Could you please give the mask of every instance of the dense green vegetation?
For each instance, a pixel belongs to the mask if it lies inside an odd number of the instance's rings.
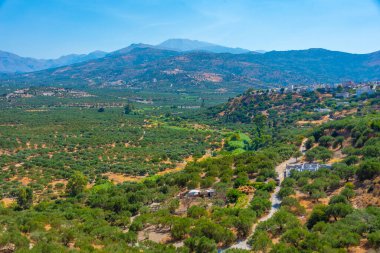
[[[255,154],[247,153],[189,164],[183,172],[157,177],[149,178],[140,183],[126,183],[119,185],[114,185],[103,179],[98,179],[90,190],[84,190],[85,183],[83,174],[74,173],[68,182],[66,198],[53,201],[42,201],[31,208],[20,203],[16,206],[16,210],[2,209],[1,223],[9,229],[1,236],[3,245],[9,242],[16,243],[16,247],[21,250],[29,247],[28,240],[22,236],[22,232],[30,234],[32,240],[38,242],[33,249],[37,252],[44,247],[48,250],[53,248],[60,249],[70,246],[79,248],[83,251],[94,251],[94,245],[103,245],[105,251],[111,251],[117,242],[122,242],[119,252],[126,249],[137,240],[137,232],[150,225],[158,226],[162,229],[169,229],[171,235],[174,240],[184,239],[186,235],[191,234],[191,239],[184,240],[187,247],[200,247],[204,250],[205,245],[198,245],[202,240],[206,240],[208,247],[216,248],[216,244],[228,245],[235,241],[237,237],[244,237],[248,235],[252,225],[268,208],[269,193],[274,189],[274,182],[264,183],[266,179],[275,176],[274,167],[276,163],[290,156],[294,150],[284,147],[279,147],[274,149],[268,149]],[[210,200],[212,204],[211,208],[207,199],[202,200],[196,205],[191,206],[183,217],[176,211],[179,203],[173,202],[172,197],[177,193],[179,189],[200,187],[207,188],[213,185],[218,195]],[[246,206],[237,208],[234,200],[229,197],[231,191],[245,185],[253,186],[257,189],[254,199]],[[154,203],[161,203],[159,211],[154,212],[146,206]],[[46,245],[45,236],[48,236],[50,245]],[[139,214],[131,223],[130,217]],[[122,233],[126,228],[130,228],[128,233]],[[239,192],[239,199],[245,194]],[[234,229],[238,234],[232,233]],[[22,199],[22,195],[17,198]]]
[[[282,182],[282,188],[279,195],[283,198],[282,208],[269,220],[259,224],[257,229],[251,239],[252,248],[256,250],[275,252],[335,252],[334,249],[339,249],[339,252],[344,252],[351,247],[359,246],[362,240],[367,240],[367,247],[377,248],[380,214],[380,208],[374,206],[361,209],[353,208],[353,199],[365,180],[373,180],[380,175],[380,144],[378,140],[380,133],[379,123],[380,118],[378,114],[357,118],[346,118],[342,120],[330,122],[313,130],[309,139],[322,145],[326,144],[325,139],[331,139],[331,147],[342,135],[346,142],[342,151],[348,156],[339,163],[334,163],[332,169],[321,169],[315,172],[294,172]],[[304,226],[296,216],[305,216],[305,209],[294,196],[296,190],[307,195],[315,204]],[[318,204],[318,200],[330,196],[328,204]],[[272,238],[278,238],[280,242],[276,244],[272,243]],[[368,188],[368,192],[373,191],[373,185]],[[316,147],[309,150],[318,149]]]
[[[377,249],[380,244],[380,203],[374,202],[378,197],[380,173],[380,115],[375,109],[377,98],[363,96],[344,110],[350,110],[358,103],[362,103],[362,109],[340,119],[332,117],[339,109],[324,99],[322,104],[331,109],[330,120],[314,126],[297,124],[301,120],[319,119],[327,115],[312,115],[318,96],[327,92],[298,95],[280,94],[277,99],[270,100],[271,96],[248,91],[246,97],[260,98],[248,103],[233,101],[223,106],[193,110],[167,105],[159,106],[125,102],[122,106],[111,108],[107,107],[81,108],[68,106],[67,101],[59,106],[42,106],[38,103],[25,106],[22,98],[12,101],[17,105],[4,107],[0,115],[0,133],[1,197],[5,203],[0,205],[0,248],[18,252],[215,252],[247,238],[254,252],[346,252],[354,247]],[[272,208],[271,197],[278,184],[276,166],[292,157],[305,161],[330,163],[332,168],[315,171],[293,172],[282,182],[278,195],[282,201],[281,209],[265,222],[259,223],[253,232],[253,225]],[[203,195],[189,198],[187,192],[196,189]],[[305,137],[307,150],[304,155],[298,148]],[[273,115],[277,106],[286,108]],[[228,252],[246,252],[238,249],[229,249]],[[221,107],[225,115],[219,115]],[[213,190],[209,196],[207,190]]]
[[[206,149],[215,148],[220,144],[220,136],[216,131],[190,128],[164,123],[152,123],[138,112],[125,115],[122,109],[109,109],[101,114],[94,109],[60,108],[53,108],[47,110],[35,111],[27,109],[11,109],[3,111],[0,116],[1,120],[1,157],[0,164],[5,169],[1,175],[2,193],[7,194],[15,192],[19,184],[16,180],[9,180],[17,175],[19,179],[26,177],[30,179],[32,189],[42,191],[51,181],[59,179],[68,179],[73,171],[81,171],[88,177],[91,182],[104,173],[111,172],[138,175],[153,174],[158,171],[176,167],[177,163],[190,156],[199,157],[203,155]]]

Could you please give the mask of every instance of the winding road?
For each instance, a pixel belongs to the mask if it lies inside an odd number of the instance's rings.
[[[248,246],[248,241],[250,237],[254,234],[256,227],[259,223],[265,221],[269,219],[273,216],[275,212],[279,210],[281,204],[281,200],[278,196],[278,192],[279,192],[281,187],[280,186],[282,182],[284,179],[284,174],[286,167],[287,164],[291,164],[297,162],[296,158],[292,157],[291,158],[281,163],[282,164],[277,165],[275,169],[278,175],[279,183],[279,184],[275,189],[271,195],[270,202],[271,200],[271,208],[269,212],[258,220],[259,221],[254,224],[253,223],[251,234],[244,240],[238,241],[234,244],[227,248],[222,249],[217,252],[223,252],[229,249],[243,249],[248,250],[251,248],[249,244]],[[299,149],[302,153],[303,155],[305,152],[305,143],[307,139],[303,139],[302,143]]]

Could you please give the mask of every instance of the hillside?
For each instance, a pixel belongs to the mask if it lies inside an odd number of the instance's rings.
[[[101,58],[58,68],[24,74],[8,75],[2,78],[1,84],[10,86],[19,85],[48,85],[107,87],[117,86],[118,87],[149,88],[175,91],[184,88],[188,89],[208,87],[214,89],[224,88],[241,92],[250,87],[266,87],[276,85],[334,83],[350,80],[357,81],[380,80],[380,53],[358,55],[331,51],[320,49],[313,49],[296,51],[272,52],[261,54],[232,54],[224,53],[218,54],[206,52],[182,52],[158,49],[143,45],[137,44],[110,54]]]
[[[256,123],[257,118],[263,117],[267,119],[269,125],[276,126],[285,126],[290,124],[302,126],[311,125],[319,125],[333,119],[339,119],[356,113],[360,110],[366,113],[373,111],[379,110],[380,93],[379,90],[374,90],[369,94],[365,94],[358,96],[353,93],[355,89],[361,89],[359,84],[342,88],[341,86],[337,88],[321,89],[314,90],[302,89],[289,90],[285,91],[281,90],[248,90],[241,95],[229,100],[227,103],[209,108],[207,113],[220,122],[225,123],[246,123],[244,124]],[[338,97],[343,92],[347,92],[347,98]]]
[[[318,252],[335,252],[333,249],[344,252],[377,252],[379,245],[379,234],[380,228],[376,225],[379,217],[379,181],[380,171],[379,120],[378,113],[361,117],[349,117],[336,121],[332,121],[314,129],[309,136],[305,144],[307,151],[299,158],[303,162],[312,162],[327,163],[330,167],[320,169],[316,171],[293,171],[281,184],[281,189],[278,194],[282,201],[282,208],[268,220],[259,224],[250,241],[255,252],[264,249],[271,249],[271,252],[284,252],[283,249],[288,248],[290,252],[304,252],[308,250]],[[260,240],[267,240],[263,245]]]

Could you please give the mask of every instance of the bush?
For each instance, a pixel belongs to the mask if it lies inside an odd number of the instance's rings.
[[[168,209],[171,214],[174,214],[176,209],[179,207],[180,203],[179,199],[175,198],[175,199],[170,200],[168,204]]]
[[[270,200],[264,198],[258,197],[255,196],[251,202],[250,204],[250,208],[256,212],[258,216],[261,216],[267,211],[271,208],[271,204]]]
[[[319,146],[317,147],[316,147],[307,151],[305,155],[307,161],[311,162],[315,160],[321,160],[324,162],[325,162],[331,158],[333,153],[328,149],[324,147],[320,146]]]
[[[359,168],[357,171],[357,175],[360,181],[361,180],[372,179],[377,176],[380,175],[380,162],[376,160],[367,160],[360,164]]]
[[[331,198],[329,202],[329,205],[334,204],[340,203],[347,204],[349,203],[346,197],[347,196],[341,195],[337,195],[332,197]]]
[[[230,189],[227,193],[227,201],[230,203],[236,203],[238,199],[242,194],[239,190],[235,189]]]
[[[253,236],[252,236],[248,242],[251,246],[253,251],[254,250],[256,252],[260,251],[261,252],[267,252],[267,251],[272,245],[272,241],[269,236],[267,232],[263,231],[256,231]]]
[[[234,241],[236,238],[232,232],[227,228],[218,224],[217,224],[212,221],[204,219],[200,219],[195,225],[194,223],[194,227],[190,233],[192,237],[203,237],[203,236],[213,240],[218,243],[222,242],[223,244],[227,245]]]
[[[284,198],[289,196],[295,194],[295,192],[293,188],[289,187],[282,187],[279,192],[278,195],[280,198]]]
[[[306,213],[306,209],[300,204],[296,198],[290,197],[286,197],[282,199],[282,202],[281,206],[287,211],[296,215],[303,215]]]
[[[328,221],[328,215],[326,214],[327,206],[323,205],[316,205],[313,209],[313,210],[307,222],[307,226],[309,229],[313,228],[314,225],[321,221],[326,222]]]
[[[67,184],[66,191],[70,196],[76,196],[83,192],[84,191],[87,184],[87,178],[81,172],[77,171],[76,171],[69,180]]]
[[[346,165],[347,164],[341,163],[335,163],[332,168],[335,173],[342,179],[346,180],[347,181],[355,175],[356,171],[355,167]]]
[[[195,206],[191,206],[187,211],[188,218],[189,217],[199,219],[199,218],[207,216],[207,212],[205,208],[199,206],[193,205]]]
[[[335,139],[331,136],[323,136],[318,140],[320,141],[318,141],[320,145],[327,148],[331,146],[333,144],[334,140]]]
[[[305,143],[305,148],[308,150],[312,148],[315,141],[315,139],[312,135],[311,137],[309,137]]]
[[[378,248],[380,247],[380,231],[378,231],[368,234],[368,242],[371,247]]]
[[[303,228],[294,228],[287,231],[282,235],[281,240],[282,241],[286,243],[288,243],[296,247],[298,247],[302,242],[308,235],[309,234],[308,230],[307,230]]]
[[[178,218],[180,219],[175,219],[171,229],[171,234],[172,238],[176,240],[180,240],[184,238],[186,234],[190,233],[191,220],[186,218]]]
[[[341,192],[340,195],[341,195],[347,198],[348,199],[350,199],[354,197],[355,195],[355,191],[353,189],[346,186]]]
[[[336,203],[328,206],[326,210],[326,215],[331,216],[336,220],[339,218],[342,218],[353,212],[353,208],[349,205],[344,203]]]
[[[365,146],[361,151],[361,152],[365,157],[370,158],[370,157],[375,158],[380,157],[380,146],[370,145],[372,146]]]
[[[356,164],[361,160],[356,156],[352,155],[347,157],[342,161],[348,165],[352,165]]]
[[[296,180],[292,178],[288,177],[284,179],[281,185],[283,187],[294,187],[296,183]]]
[[[23,187],[19,189],[17,196],[17,203],[19,208],[24,209],[28,209],[33,203],[33,192],[31,188],[27,187]]]
[[[194,238],[189,238],[184,241],[184,245],[189,248],[190,252],[203,253],[210,253],[217,252],[217,246],[215,242],[215,241],[212,240],[207,238],[208,237],[192,237]]]

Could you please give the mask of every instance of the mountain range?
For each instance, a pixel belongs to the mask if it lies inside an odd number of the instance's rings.
[[[108,87],[112,86],[121,87],[165,89],[204,88],[216,89],[224,88],[241,92],[249,87],[262,87],[299,84],[334,83],[345,81],[365,81],[380,80],[380,51],[368,54],[354,54],[318,49],[283,51],[273,51],[264,53],[250,52],[235,54],[229,52],[217,53],[205,50],[197,50],[184,43],[179,43],[174,39],[156,46],[137,44],[106,54],[105,56],[64,66],[27,73],[23,73],[0,75],[0,84],[9,86],[16,85],[30,86],[35,85],[57,85],[69,87],[83,86],[88,87]],[[167,49],[174,46],[176,50]]]
[[[12,53],[0,51],[0,72],[6,73],[25,72],[31,72],[45,69],[58,67],[86,61],[103,57],[108,53],[101,51],[95,51],[88,54],[73,54],[62,56],[56,59],[38,59],[27,57],[22,57]]]
[[[108,53],[101,51],[95,51],[88,54],[72,54],[60,57],[56,59],[38,59],[27,57],[22,57],[15,54],[3,51],[0,51],[0,72],[5,73],[30,72],[63,66],[95,59],[101,58],[107,55]],[[117,50],[116,53],[125,53],[136,47],[146,47],[171,50],[180,52],[191,51],[201,51],[217,53],[228,53],[237,54],[250,52],[249,50],[238,48],[232,48],[195,40],[183,39],[169,39],[157,45],[139,44],[133,44],[123,50]],[[109,54],[113,54],[116,52],[112,52]]]

